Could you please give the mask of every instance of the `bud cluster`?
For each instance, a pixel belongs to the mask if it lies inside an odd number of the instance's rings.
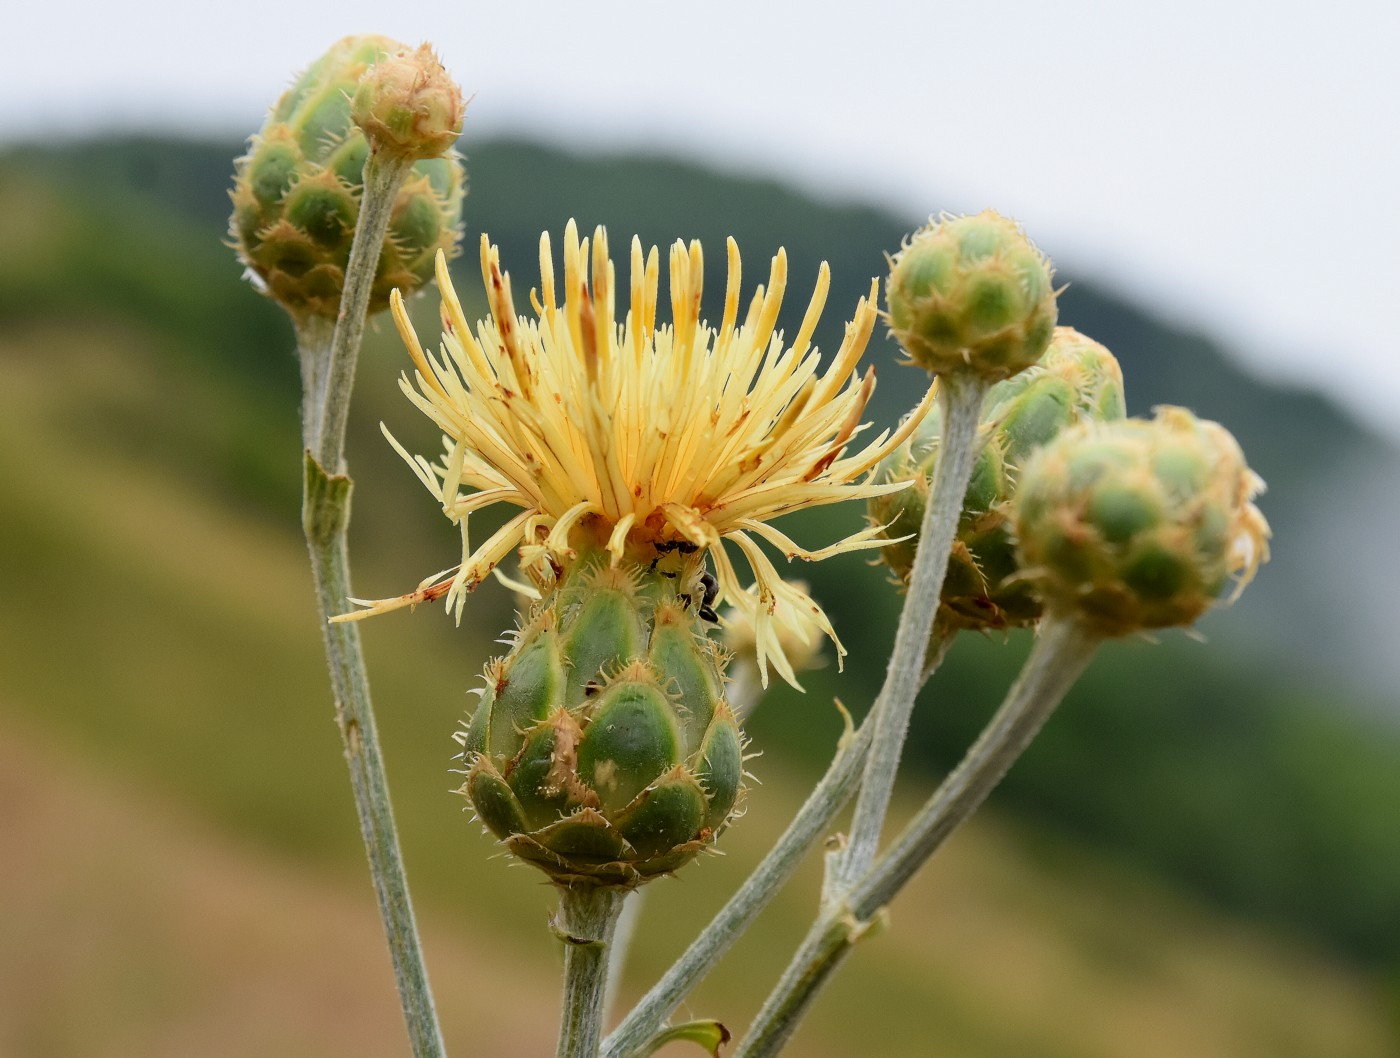
[[[939,628],[987,630],[1025,626],[1040,619],[1042,606],[1032,584],[1021,575],[1010,526],[1010,506],[1020,469],[1032,453],[1070,425],[1083,421],[1122,419],[1125,405],[1121,369],[1107,348],[1067,327],[1059,327],[1040,363],[991,388],[982,406],[981,449],[974,465],[942,589]],[[869,517],[897,541],[882,548],[881,556],[902,583],[908,581],[929,494],[929,482],[938,454],[942,424],[940,410],[935,408],[910,440],[879,466],[879,481],[913,480],[911,488],[871,499]]]

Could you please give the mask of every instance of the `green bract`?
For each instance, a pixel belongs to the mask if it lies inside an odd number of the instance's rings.
[[[1041,615],[1041,603],[1031,584],[1022,576],[1010,530],[1009,502],[1015,490],[1019,469],[1033,452],[1069,426],[1083,420],[1119,420],[1125,415],[1122,376],[1118,363],[1106,348],[1068,327],[1058,327],[1043,359],[1035,366],[991,388],[982,409],[982,449],[974,466],[943,586],[937,627],[942,631],[961,629],[1000,629],[1033,624]],[[911,488],[869,500],[869,515],[875,524],[888,525],[887,535],[901,541],[882,548],[882,557],[902,582],[909,580],[941,435],[941,417],[936,407],[910,440],[880,464],[879,480],[915,480]]]
[[[1069,429],[1027,463],[1015,500],[1015,525],[1023,562],[1033,574],[1049,610],[1075,618],[1105,637],[1194,622],[1225,590],[1236,573],[1241,588],[1267,558],[1268,525],[1251,500],[1263,488],[1228,431],[1181,408],[1162,407],[1153,421],[1131,420],[1108,424],[1088,423]]]
[[[364,72],[380,59],[403,49],[397,42],[377,35],[344,38],[313,64],[280,99],[236,166],[230,233],[236,250],[263,290],[295,316],[336,316],[363,189],[362,174],[368,150],[363,132],[352,124],[350,96]],[[408,294],[431,276],[438,249],[453,252],[458,236],[465,182],[459,157],[450,155],[417,162],[398,196],[376,275],[369,311],[387,308],[389,293],[396,287]]]
[[[988,209],[974,216],[947,217],[915,233],[893,260],[886,293],[891,331],[911,358],[935,374],[967,373],[992,383],[1011,376],[1035,363],[1047,347],[1057,320],[1056,294],[1051,284],[1051,265],[1014,222]]]
[[[741,790],[743,737],[723,695],[722,654],[706,634],[700,613],[705,604],[698,560],[670,554],[658,566],[609,565],[606,557],[582,558],[571,564],[557,587],[524,621],[511,654],[488,665],[484,695],[463,737],[468,770],[463,790],[483,823],[515,854],[565,884],[634,886],[680,867],[710,845],[728,822]]]

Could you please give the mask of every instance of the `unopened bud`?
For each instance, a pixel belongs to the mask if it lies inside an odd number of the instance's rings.
[[[990,210],[972,216],[946,217],[914,234],[893,260],[887,287],[890,330],[913,361],[933,373],[971,375],[992,383],[1009,377],[1034,364],[1045,351],[1058,318],[1050,264],[1014,222]]]
[[[429,45],[423,44],[414,51],[404,50],[381,60],[366,71],[354,93],[352,107],[353,118],[375,150],[415,160],[438,157],[452,148],[461,132],[466,105],[461,91]]]
[[[1039,364],[991,388],[982,410],[983,443],[972,473],[942,589],[939,617],[940,629],[1006,629],[1033,624],[1041,615],[1041,603],[1032,583],[1023,577],[1010,531],[1010,505],[1021,469],[1031,454],[1069,426],[1082,421],[1122,419],[1125,413],[1122,375],[1117,361],[1104,346],[1067,327],[1059,327]],[[914,480],[913,487],[869,500],[870,518],[898,542],[884,546],[880,555],[902,583],[910,576],[941,435],[941,418],[936,407],[911,439],[880,465],[880,480]]]
[[[1075,618],[1099,634],[1116,637],[1145,629],[1191,624],[1226,591],[1234,576],[1237,595],[1268,556],[1269,525],[1251,500],[1264,488],[1228,431],[1181,408],[1162,407],[1152,422],[1086,423],[1066,431],[1032,457],[1023,473],[1015,501],[1015,527],[1024,567],[1035,580],[1050,611]]]

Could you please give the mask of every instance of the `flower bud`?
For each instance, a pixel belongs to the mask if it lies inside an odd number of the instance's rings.
[[[363,191],[363,169],[369,150],[364,134],[351,121],[349,95],[372,65],[404,46],[380,35],[343,38],[304,72],[279,100],[245,156],[236,161],[230,234],[234,248],[261,291],[274,298],[295,317],[318,316],[335,318]],[[387,307],[389,294],[396,286],[408,294],[432,276],[437,250],[455,252],[462,210],[464,176],[459,158],[451,155],[417,162],[394,203],[389,233],[382,250],[370,303],[371,313]]]
[[[912,360],[932,373],[941,375],[962,372],[992,383],[1010,377],[1035,363],[1047,348],[1057,319],[1056,294],[1051,284],[1051,265],[1014,222],[988,209],[974,216],[946,217],[914,234],[893,260],[886,291],[891,331]]]
[[[1014,520],[1022,561],[1043,595],[1048,610],[1075,618],[1103,636],[1121,636],[1145,629],[1191,624],[1223,593],[1235,575],[1237,595],[1268,556],[1269,526],[1252,501],[1264,483],[1247,466],[1235,439],[1219,424],[1201,420],[1183,408],[1161,407],[1153,421],[1130,420],[1114,423],[1085,423],[1068,430],[1032,457],[1023,472],[1014,503]]]
[[[460,134],[466,106],[460,89],[426,42],[415,51],[404,50],[382,59],[367,70],[355,90],[351,107],[354,122],[364,133],[375,150],[416,160],[438,157],[452,148]]]
[[[939,616],[939,629],[1003,629],[1033,624],[1041,616],[1041,602],[1031,583],[1023,578],[1011,535],[1009,507],[1020,469],[1032,453],[1075,422],[1124,418],[1123,381],[1118,362],[1104,346],[1067,327],[1059,327],[1039,364],[991,388],[982,406],[982,447],[973,470],[943,586]],[[869,517],[893,538],[909,537],[882,548],[881,556],[903,584],[910,576],[941,433],[941,418],[936,407],[908,443],[881,463],[879,480],[915,480],[911,488],[869,500]]]

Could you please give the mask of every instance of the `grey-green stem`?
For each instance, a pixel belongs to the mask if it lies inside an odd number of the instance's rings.
[[[365,191],[347,270],[340,312],[333,329],[321,321],[303,321],[296,330],[304,385],[303,419],[304,467],[303,526],[309,550],[335,709],[360,827],[388,945],[406,1025],[414,1058],[443,1058],[445,1052],[407,886],[377,733],[358,627],[329,620],[343,611],[351,595],[348,542],[352,482],[344,470],[344,437],[354,375],[373,280],[393,203],[409,167],[396,162],[384,164],[371,157],[365,168]]]
[[[334,319],[317,315],[310,315],[295,320],[294,324],[302,385],[302,437],[304,447],[310,448],[313,440],[320,436],[324,409],[322,395],[324,374],[329,361],[335,325]]]
[[[603,1058],[626,1058],[641,1049],[793,874],[812,845],[823,836],[832,819],[848,803],[869,748],[871,727],[868,721],[842,743],[825,774],[777,842],[730,900],[604,1042]]]
[[[339,313],[336,321],[326,368],[318,380],[318,402],[323,411],[318,431],[309,447],[327,473],[334,474],[343,470],[345,436],[357,362],[380,254],[391,219],[394,204],[413,163],[409,160],[372,153],[366,163],[359,217],[349,255]]]
[[[818,917],[774,991],[768,998],[748,1033],[741,1041],[733,1058],[754,1058],[776,1054],[786,1044],[815,997],[865,932],[853,921],[830,911]]]
[[[1073,620],[1050,617],[1043,622],[1035,648],[996,715],[964,757],[890,848],[847,893],[827,906],[805,938],[733,1058],[769,1058],[786,1044],[816,995],[862,936],[878,921],[888,903],[961,823],[975,811],[1021,754],[1088,663],[1101,640]]]
[[[1003,704],[961,761],[862,880],[852,890],[847,902],[857,920],[867,921],[899,891],[957,827],[973,813],[1021,755],[1093,657],[1103,638],[1073,619],[1049,615],[1042,621],[1034,648]]]
[[[577,886],[561,889],[560,908],[552,926],[564,944],[564,983],[560,1026],[556,1058],[597,1058],[601,1033],[611,944],[626,893],[613,887]]]
[[[773,847],[733,896],[608,1038],[604,1041],[603,1058],[625,1058],[638,1053],[787,882],[812,846],[824,835],[832,821],[849,801],[866,760],[874,727],[868,716],[859,729],[845,736],[824,775]],[[952,636],[931,644],[926,660],[927,673],[931,674],[946,652]]]
[[[832,886],[838,892],[847,891],[874,861],[915,699],[929,668],[924,662],[948,564],[976,454],[980,409],[989,384],[979,379],[952,376],[940,379],[938,396],[943,417],[938,455],[920,531],[919,544],[882,691],[873,710],[874,734],[851,824],[849,844],[836,866]]]
[[[646,888],[640,888],[628,894],[622,905],[609,956],[603,1012],[605,1022],[613,1009],[625,975],[627,957],[639,923],[647,892]]]

